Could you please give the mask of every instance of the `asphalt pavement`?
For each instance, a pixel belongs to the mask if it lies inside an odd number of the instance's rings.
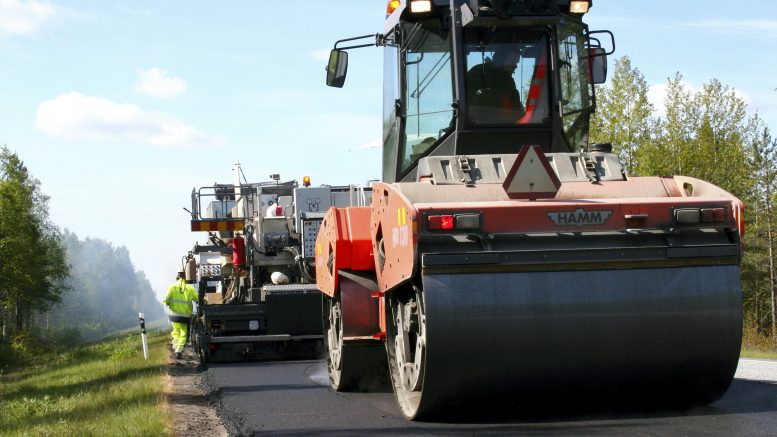
[[[245,435],[423,435],[594,435],[697,435],[724,436],[777,436],[777,361],[741,359],[734,383],[724,397],[713,405],[680,411],[563,412],[526,413],[517,412],[506,417],[455,418],[440,422],[412,422],[404,419],[396,406],[393,393],[335,393],[329,387],[325,363],[321,361],[305,361],[210,364],[204,377],[220,396],[219,413],[226,418],[232,434]]]

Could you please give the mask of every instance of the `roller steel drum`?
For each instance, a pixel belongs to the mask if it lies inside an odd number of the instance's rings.
[[[666,402],[710,403],[723,395],[734,377],[741,345],[742,303],[737,265],[646,269],[452,274],[424,270],[421,309],[416,312],[415,322],[421,325],[419,338],[408,347],[415,348],[420,378],[394,372],[393,381],[400,405],[407,418],[422,418],[455,408],[495,404],[519,408],[532,407],[536,402],[566,400],[654,399]],[[395,364],[401,345],[396,328],[389,327],[388,354]],[[402,309],[387,305],[387,317]]]

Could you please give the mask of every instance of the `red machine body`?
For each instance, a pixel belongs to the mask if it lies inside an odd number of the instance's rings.
[[[379,298],[411,280],[421,270],[419,241],[421,236],[434,237],[467,234],[473,230],[429,230],[428,217],[434,215],[476,214],[482,219],[476,232],[488,235],[522,235],[565,232],[584,233],[622,232],[628,230],[636,234],[653,230],[668,230],[679,226],[675,210],[709,212],[710,220],[689,225],[719,229],[721,233],[743,231],[743,203],[718,187],[694,178],[677,176],[632,178],[627,181],[592,183],[584,182],[564,183],[554,199],[536,200],[510,200],[501,185],[464,186],[460,185],[437,186],[429,183],[402,184],[374,183],[372,207],[333,208],[329,210],[317,240],[317,278],[320,289],[329,296],[335,296],[339,288],[338,270],[375,272],[377,289],[360,289],[361,294]],[[631,267],[638,263],[642,268],[677,265],[663,252],[654,260],[635,260],[623,255],[622,260],[610,260],[611,264],[622,268]],[[491,254],[492,262],[454,267],[457,272],[506,270],[510,255],[504,254],[500,258]],[[568,270],[572,267],[568,258],[558,262],[537,259],[525,264],[523,269]],[[709,259],[682,260],[682,264],[737,263],[741,253],[730,246],[726,256]],[[373,332],[378,339],[386,330],[382,305],[370,307],[375,314],[364,319],[359,332],[374,326],[374,319],[381,319],[380,329]],[[600,269],[600,264],[590,263],[581,255],[577,269]],[[566,214],[571,222],[558,224],[552,220],[553,214]],[[690,186],[696,195],[689,193]]]

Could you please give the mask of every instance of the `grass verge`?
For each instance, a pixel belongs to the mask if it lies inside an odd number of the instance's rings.
[[[52,353],[38,357],[36,365],[13,370],[0,375],[0,434],[10,436],[99,436],[114,435],[131,436],[150,435],[159,436],[168,435],[166,424],[168,419],[164,401],[165,379],[165,362],[168,354],[167,335],[162,332],[149,335],[150,360],[144,360],[138,334],[129,335],[86,346],[77,347],[65,353]]]
[[[744,358],[770,359],[777,360],[777,344],[775,344],[774,340],[758,333],[754,327],[749,326],[745,326],[743,333],[743,337],[742,348],[740,356]]]

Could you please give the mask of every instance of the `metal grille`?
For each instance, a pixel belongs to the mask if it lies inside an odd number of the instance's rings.
[[[303,221],[303,256],[306,258],[313,258],[315,255],[315,243],[318,231],[323,221],[318,219],[312,220],[308,219]]]
[[[221,265],[211,265],[202,265],[200,268],[200,277],[212,277],[221,276]]]
[[[266,285],[263,287],[266,293],[271,294],[296,293],[299,292],[318,292],[317,284],[304,284],[298,283],[296,284],[274,285]]]

